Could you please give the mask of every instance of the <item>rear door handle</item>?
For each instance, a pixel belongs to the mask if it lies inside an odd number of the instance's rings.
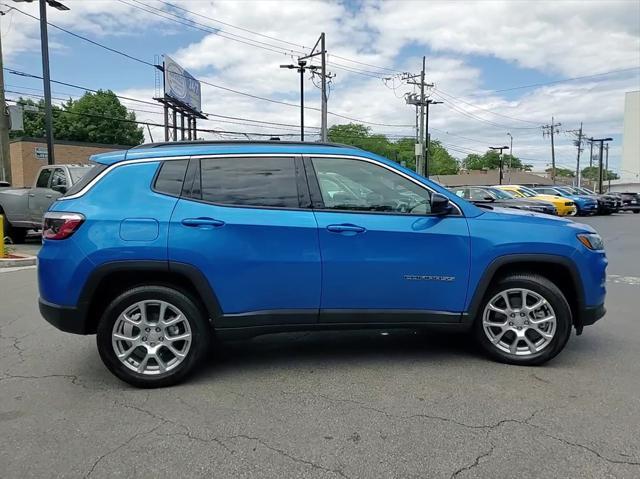
[[[226,223],[223,221],[207,217],[202,217],[200,218],[187,218],[182,220],[181,223],[186,226],[193,227],[209,226],[212,227],[221,227]]]
[[[331,232],[340,233],[354,233],[352,234],[362,233],[367,230],[363,227],[359,226],[350,224],[338,224],[336,225],[331,225],[327,226],[327,230]]]

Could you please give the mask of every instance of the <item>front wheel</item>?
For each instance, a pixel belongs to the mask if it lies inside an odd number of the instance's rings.
[[[502,362],[521,365],[536,365],[541,364],[555,357],[565,346],[571,333],[572,317],[570,308],[563,294],[555,284],[542,276],[531,274],[519,274],[506,277],[496,282],[490,289],[484,300],[480,314],[474,324],[474,334],[481,347],[492,357]]]
[[[108,306],[99,324],[97,334],[97,344],[100,356],[109,370],[120,379],[134,386],[148,388],[168,386],[177,383],[190,373],[206,353],[211,340],[211,329],[206,316],[193,299],[180,291],[169,287],[152,285],[133,288],[117,297]]]

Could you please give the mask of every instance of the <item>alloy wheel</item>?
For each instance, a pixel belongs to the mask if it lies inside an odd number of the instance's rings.
[[[144,300],[134,304],[121,313],[115,322],[112,331],[112,346],[119,361],[132,371],[145,375],[156,375],[163,374],[174,369],[181,364],[188,354],[192,343],[192,334],[190,325],[184,314],[175,306],[165,301],[155,300]]]
[[[511,288],[496,294],[487,304],[483,313],[483,331],[493,346],[505,353],[517,356],[530,356],[538,353],[547,347],[554,338],[557,327],[556,315],[550,303],[540,294],[528,289],[520,288]]]

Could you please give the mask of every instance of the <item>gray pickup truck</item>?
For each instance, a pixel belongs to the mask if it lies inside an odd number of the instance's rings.
[[[41,229],[43,216],[53,202],[89,172],[94,165],[69,164],[44,166],[39,170],[33,188],[20,188],[0,187],[0,214],[4,219],[4,236],[9,238],[13,243],[23,243],[29,229]]]

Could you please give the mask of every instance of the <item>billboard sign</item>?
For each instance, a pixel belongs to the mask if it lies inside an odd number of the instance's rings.
[[[164,90],[165,96],[169,97],[189,107],[198,112],[201,112],[201,83],[168,56],[164,54]]]

